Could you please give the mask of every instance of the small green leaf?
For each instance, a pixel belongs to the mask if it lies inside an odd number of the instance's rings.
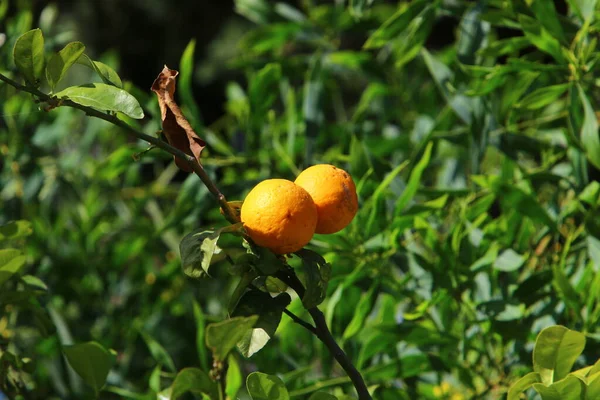
[[[77,61],[78,64],[84,65],[94,70],[102,80],[106,84],[115,86],[121,89],[123,85],[119,76],[116,71],[107,65],[101,62],[92,60],[90,57],[85,54],[82,54]]]
[[[247,388],[250,395],[253,400],[289,400],[289,394],[283,382],[276,376],[258,372],[254,372],[249,375],[246,382]]]
[[[103,111],[112,112],[119,112],[135,119],[142,119],[144,115],[143,111],[136,98],[124,90],[113,86],[101,83],[94,83],[85,85],[70,87],[63,90],[54,95],[60,99],[68,99],[78,104]]]
[[[507,272],[515,271],[521,267],[525,261],[525,257],[517,253],[511,249],[507,249],[502,252],[494,262],[493,267],[496,269]]]
[[[552,103],[565,93],[569,89],[569,84],[561,84],[559,85],[547,86],[536,90],[528,95],[519,102],[517,106],[525,109],[532,110],[538,109],[546,106]]]
[[[579,378],[573,375],[570,375],[565,378],[556,382],[549,386],[547,386],[541,383],[534,383],[533,385],[534,389],[538,392],[543,400],[586,400],[586,384]]]
[[[576,360],[584,349],[586,340],[585,335],[575,331],[570,330],[562,326],[551,326],[541,331],[537,338],[533,354],[534,371],[540,374],[541,380],[545,385],[549,385],[562,379],[567,376]]]
[[[26,275],[21,277],[22,281],[29,286],[33,287],[47,291],[48,289],[47,285],[40,279],[34,276],[30,275]]]
[[[72,42],[67,44],[64,48],[50,57],[46,67],[46,77],[52,90],[54,90],[55,86],[60,82],[70,67],[78,60],[85,50],[85,46],[80,42]]]
[[[171,387],[171,399],[175,400],[184,394],[189,392],[197,395],[204,394],[211,396],[211,398],[216,398],[217,394],[217,389],[216,385],[205,372],[197,368],[183,368],[177,375]]]
[[[511,386],[507,396],[507,400],[519,400],[521,394],[528,389],[535,383],[542,382],[539,373],[535,372],[531,372],[521,378]]]
[[[374,302],[377,296],[376,289],[378,285],[374,283],[368,293],[363,293],[354,313],[352,319],[346,328],[343,334],[343,339],[346,340],[352,337],[358,333],[364,327],[364,323],[366,318],[369,314],[374,306]]]
[[[12,240],[28,236],[32,233],[31,222],[23,220],[19,220],[0,226],[0,241],[7,240]]]
[[[568,0],[570,6],[582,19],[586,21],[590,21],[594,18],[594,14],[597,4],[597,0]]]
[[[255,117],[261,117],[269,110],[279,94],[278,87],[281,80],[281,66],[278,64],[270,63],[257,72],[256,74],[250,82],[248,93],[251,106],[251,110]]]
[[[600,373],[595,373],[597,374],[590,374],[588,380],[588,385],[586,395],[586,400],[591,400],[600,398]]]
[[[412,20],[416,18],[430,2],[429,0],[417,0],[401,6],[398,11],[385,21],[367,40],[363,46],[366,49],[371,49],[383,47],[391,41],[401,35],[407,28]]]
[[[28,83],[38,87],[43,73],[45,60],[44,53],[44,40],[42,32],[39,28],[27,32],[22,35],[16,40],[13,52],[13,57],[15,64]]]
[[[216,230],[199,230],[191,233],[185,236],[180,243],[180,251],[184,273],[192,278],[199,278],[208,275],[208,271],[214,254],[219,254],[222,250],[216,245],[222,233],[230,233],[235,232],[242,224],[236,224],[223,227]]]
[[[206,344],[212,351],[215,359],[223,361],[240,340],[254,327],[260,317],[255,315],[247,318],[243,317],[232,318],[218,323],[213,323],[208,325],[206,331]]]
[[[0,285],[4,283],[14,275],[20,271],[25,264],[26,260],[26,256],[22,254],[21,250],[13,249],[0,249]]]
[[[421,178],[424,171],[430,161],[432,151],[433,143],[429,142],[421,158],[411,172],[408,182],[404,190],[396,202],[395,209],[396,215],[399,215],[408,205],[416,193],[421,183]]]
[[[206,322],[206,318],[200,306],[197,301],[193,301],[193,310],[194,318],[196,325],[196,346],[201,367],[205,370],[208,370],[208,358],[205,340]]]
[[[553,1],[541,0],[531,0],[530,6],[535,15],[537,20],[545,27],[551,35],[564,43],[568,43],[566,37],[559,19],[557,11]]]
[[[214,254],[218,254],[222,251],[217,245],[221,232],[220,228],[219,230],[205,230],[197,232],[193,232],[185,236],[180,243],[180,251],[184,273],[191,278],[199,278],[206,275],[209,276],[208,272],[212,258]]]
[[[327,263],[323,257],[312,251],[303,249],[295,253],[295,254],[302,259],[302,263],[304,274],[304,278],[306,290],[302,300],[305,308],[309,309],[317,306],[322,303],[326,296],[328,283],[331,275],[331,265]]]
[[[148,334],[144,332],[140,331],[142,337],[149,349],[152,355],[156,362],[165,367],[171,372],[176,372],[177,370],[173,361],[171,357],[161,344]]]
[[[541,24],[539,21],[525,15],[519,15],[519,21],[526,37],[530,40],[532,44],[542,51],[551,55],[557,61],[561,64],[565,63],[565,59],[561,50],[561,46],[558,40],[553,37]]]
[[[243,378],[241,370],[239,365],[234,355],[230,354],[228,358],[228,367],[225,382],[226,382],[225,393],[228,398],[233,399],[237,399],[237,395],[243,384]]]
[[[590,161],[595,167],[600,169],[600,137],[598,120],[590,102],[585,92],[581,86],[577,85],[580,100],[583,106],[584,112],[584,118],[581,130],[581,141],[587,156]]]
[[[310,396],[308,400],[335,400],[339,399],[337,397],[332,395],[325,392],[315,392]]]
[[[89,342],[68,346],[63,346],[63,352],[71,366],[75,371],[87,384],[91,386],[97,395],[104,385],[109,372],[114,360],[110,352],[97,342]]]
[[[258,351],[262,349],[274,335],[281,320],[283,310],[288,306],[291,301],[290,297],[287,293],[283,293],[275,297],[261,291],[254,290],[245,293],[238,303],[231,317],[246,317],[256,315],[259,317],[252,329],[247,331],[237,344],[242,354],[246,357],[250,357]]]

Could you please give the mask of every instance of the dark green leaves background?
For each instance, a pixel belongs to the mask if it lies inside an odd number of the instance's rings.
[[[218,348],[218,360],[228,362],[226,391],[233,399],[344,398],[353,394],[348,378],[314,337],[281,313],[284,307],[308,320],[303,307],[319,304],[334,335],[363,374],[376,399],[501,398],[515,381],[544,395],[547,371],[564,378],[558,389],[576,393],[579,381],[567,372],[595,364],[599,353],[600,287],[600,166],[598,57],[599,5],[595,0],[570,0],[557,7],[545,0],[434,1],[390,2],[377,1],[300,2],[299,6],[260,0],[236,0],[237,19],[216,36],[214,48],[201,56],[192,41],[181,55],[178,93],[183,111],[207,144],[202,163],[229,200],[240,200],[259,180],[275,177],[292,178],[307,165],[324,162],[346,168],[356,181],[361,207],[352,225],[336,235],[316,235],[307,251],[289,260],[309,289],[303,298],[274,293],[287,289],[277,281],[256,281],[256,271],[270,274],[282,266],[241,245],[239,236],[219,234],[225,223],[212,196],[196,177],[178,173],[169,156],[126,137],[116,128],[63,106],[44,113],[30,96],[0,85],[0,225],[13,220],[27,220],[0,230],[0,344],[12,350],[0,364],[23,372],[31,361],[36,367],[18,376],[39,398],[79,398],[100,392],[103,398],[207,397],[214,394],[210,378],[211,349]],[[6,27],[0,49],[0,71],[47,92],[118,115],[147,133],[155,136],[161,115],[147,83],[140,88],[118,77],[118,54],[94,54],[66,24],[52,24],[52,6],[37,20],[25,1],[12,8],[8,18],[6,1],[0,1],[0,18]],[[224,68],[238,76],[223,89],[225,114],[216,121],[205,121],[190,86],[194,81],[212,79]],[[560,343],[541,336],[554,355],[532,351],[541,329],[557,324],[586,334],[585,349],[581,337],[557,328],[552,337],[571,335],[577,349],[561,356]],[[90,349],[103,368],[88,374],[87,365],[73,358]],[[453,23],[452,37],[441,45],[433,33],[443,21]],[[588,396],[599,391],[587,369]],[[15,385],[0,381],[8,395],[16,393]],[[252,317],[257,303],[264,304],[261,318]],[[266,291],[245,291],[250,282]]]

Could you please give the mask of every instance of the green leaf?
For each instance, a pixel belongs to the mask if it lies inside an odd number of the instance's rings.
[[[193,126],[200,126],[202,122],[202,118],[200,110],[194,98],[193,91],[193,77],[195,69],[194,60],[196,40],[192,38],[184,50],[181,57],[179,67],[180,72],[177,84],[179,95],[181,99],[181,105],[187,113],[187,117],[192,125]]]
[[[587,96],[582,87],[578,84],[577,86],[579,94],[579,98],[583,106],[584,112],[584,117],[583,124],[581,128],[581,141],[587,156],[590,161],[596,168],[600,169],[600,137],[598,120]]]
[[[597,4],[597,0],[568,0],[570,6],[583,20],[588,21],[593,20]]]
[[[385,21],[367,40],[363,46],[366,49],[371,49],[383,47],[391,41],[401,35],[407,28],[411,21],[413,21],[423,10],[430,2],[429,0],[418,0],[406,4],[405,2],[398,10],[398,11]]]
[[[233,318],[217,323],[208,324],[206,332],[206,344],[211,349],[216,360],[224,361],[229,353],[244,336],[254,327],[260,317],[255,315],[250,317],[241,317]]]
[[[78,60],[85,50],[85,46],[80,42],[72,42],[67,44],[64,48],[50,57],[46,67],[46,77],[51,88],[53,90],[62,79],[70,67]]]
[[[493,267],[496,269],[507,272],[511,272],[516,270],[520,268],[524,263],[526,258],[524,256],[517,253],[513,249],[504,250],[494,262]]]
[[[377,296],[377,290],[378,285],[374,283],[368,293],[363,293],[354,313],[352,319],[344,331],[343,335],[343,339],[346,340],[352,337],[358,333],[364,327],[364,323],[366,318],[369,314],[374,306],[374,302]]]
[[[177,370],[173,361],[171,357],[161,344],[148,334],[144,332],[140,331],[142,337],[149,349],[152,356],[156,362],[165,367],[171,372],[176,372]]]
[[[39,28],[27,32],[22,35],[16,40],[13,52],[13,57],[15,64],[28,83],[36,87],[40,85],[40,80],[43,74],[45,61],[44,52],[44,40],[42,32]]]
[[[536,372],[531,372],[521,378],[511,386],[508,393],[507,400],[520,400],[521,396],[520,395],[525,391],[530,388],[533,384],[541,382],[540,374]]]
[[[72,368],[87,384],[91,386],[97,395],[104,385],[109,372],[114,360],[113,356],[100,344],[94,341],[90,342],[67,346],[63,346],[63,352]]]
[[[590,374],[589,378],[588,379],[588,385],[586,393],[586,400],[591,400],[600,398],[600,373],[595,373],[597,374]]]
[[[246,293],[240,300],[231,316],[234,317],[246,317],[256,315],[259,317],[252,329],[247,331],[237,344],[240,351],[245,357],[250,357],[258,351],[262,349],[274,335],[281,320],[283,310],[288,306],[291,301],[290,297],[287,293],[283,293],[274,298],[268,293],[254,290]]]
[[[256,74],[250,82],[248,93],[252,113],[257,117],[262,117],[272,106],[278,95],[279,82],[281,81],[281,66],[278,64],[270,63],[257,72]]]
[[[28,236],[32,233],[31,222],[24,220],[19,220],[0,226],[0,241],[17,239]]]
[[[47,291],[48,289],[47,285],[40,279],[34,276],[30,275],[26,275],[21,277],[21,279],[25,284],[29,286]]]
[[[175,400],[184,394],[189,392],[197,395],[204,394],[211,396],[211,398],[217,398],[217,390],[216,383],[212,381],[210,377],[203,371],[197,368],[183,368],[177,375],[171,387],[171,399]]]
[[[532,110],[538,109],[546,106],[554,102],[568,90],[570,84],[561,84],[559,85],[548,86],[540,88],[529,94],[518,103],[517,106],[525,109]]]
[[[414,168],[411,172],[407,185],[397,201],[395,205],[395,211],[396,215],[400,215],[405,209],[416,193],[421,183],[421,178],[424,171],[430,161],[432,151],[433,143],[429,142],[421,158]]]
[[[534,389],[541,395],[542,400],[586,400],[586,384],[579,378],[573,375],[569,375],[569,376],[548,386],[541,383],[537,383],[533,384]]]
[[[328,283],[331,275],[331,265],[327,263],[323,257],[312,251],[303,249],[295,253],[295,254],[302,259],[302,263],[304,274],[304,282],[306,289],[305,293],[302,299],[305,308],[309,309],[317,306],[322,303],[326,296]]]
[[[553,37],[541,24],[539,21],[525,15],[519,15],[519,21],[526,37],[530,40],[532,44],[542,51],[549,54],[560,64],[564,64],[566,61],[562,53],[561,46],[558,40]]]
[[[208,358],[205,340],[206,322],[206,318],[198,302],[194,300],[193,303],[193,310],[194,318],[196,325],[196,347],[198,354],[200,365],[204,370],[208,370]]]
[[[86,85],[71,87],[65,89],[55,94],[58,99],[68,99],[78,104],[103,111],[112,112],[119,112],[135,119],[142,119],[144,115],[143,111],[136,98],[124,90],[113,86],[101,83],[94,83]]]
[[[461,20],[459,28],[459,35],[457,43],[457,54],[458,58],[461,63],[470,65],[476,63],[476,55],[478,51],[486,42],[490,27],[489,23],[481,19],[481,14],[484,8],[483,3],[478,3],[465,12]]]
[[[332,395],[325,392],[315,392],[310,396],[308,400],[335,400],[339,399],[337,397]]]
[[[186,275],[192,278],[199,278],[206,275],[210,276],[208,272],[214,254],[219,254],[222,250],[216,245],[224,228],[215,230],[204,230],[193,232],[185,236],[180,243],[180,251],[183,270]]]
[[[123,85],[119,76],[116,71],[107,65],[101,62],[92,60],[90,57],[85,54],[82,54],[77,61],[78,64],[84,65],[94,70],[101,79],[106,84],[115,86],[121,89]]]
[[[562,379],[567,376],[575,362],[584,349],[586,340],[585,335],[579,332],[573,331],[561,326],[551,326],[541,331],[537,338],[533,353],[533,357],[534,371],[540,373],[541,381],[544,385],[549,385]]]
[[[600,240],[591,234],[587,236],[586,242],[587,240],[588,253],[593,264],[594,264],[594,268],[596,272],[600,272]]]
[[[22,254],[21,250],[13,249],[0,249],[0,285],[7,281],[9,279],[15,274],[18,273],[25,264],[26,260],[26,256]]]
[[[225,393],[228,398],[233,399],[237,399],[237,395],[243,384],[243,378],[241,370],[239,365],[236,359],[233,355],[229,355],[228,360],[228,365],[226,377],[225,382],[226,382]]]
[[[272,275],[286,266],[285,264],[279,257],[269,250],[263,247],[258,246],[245,240],[244,239],[243,245],[247,250],[247,254],[252,256],[244,258],[244,262],[246,262],[261,275]]]
[[[568,43],[561,24],[553,1],[539,0],[534,0],[529,4],[537,19],[548,31],[552,36],[564,43]]]
[[[276,376],[253,371],[247,378],[246,384],[249,394],[253,400],[289,400],[289,395],[287,389],[281,379]]]

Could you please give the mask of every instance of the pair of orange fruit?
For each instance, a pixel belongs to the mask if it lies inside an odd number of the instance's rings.
[[[301,249],[312,239],[314,233],[327,234],[338,232],[349,224],[357,213],[358,203],[355,184],[347,172],[332,165],[320,164],[308,168],[301,173],[294,182],[283,179],[269,179],[261,182],[252,189],[242,204],[240,218],[248,235],[257,245],[268,248],[277,254],[292,253]]]

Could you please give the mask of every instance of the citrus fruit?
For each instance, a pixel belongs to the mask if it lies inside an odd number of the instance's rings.
[[[305,189],[311,196],[317,208],[318,218],[316,233],[327,234],[338,232],[350,223],[358,211],[358,200],[356,192],[356,188],[351,176],[347,172],[332,165],[326,164],[318,164],[310,167],[301,172],[295,181],[297,185]]]
[[[311,239],[314,233],[317,222],[317,210],[310,195],[302,188],[288,180],[280,179],[268,179],[257,184],[246,197],[241,208],[241,220],[248,235],[257,245],[268,248],[277,254],[285,254],[295,252],[305,246]]]

